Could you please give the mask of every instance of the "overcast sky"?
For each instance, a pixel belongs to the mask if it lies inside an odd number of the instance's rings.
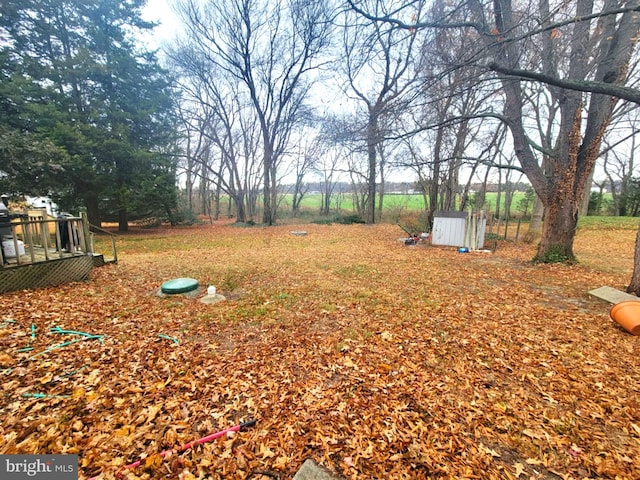
[[[172,10],[171,6],[172,0],[148,0],[146,6],[143,10],[143,19],[150,21],[155,21],[161,23],[154,30],[153,38],[149,39],[149,43],[154,47],[160,47],[162,43],[173,38],[177,29],[178,22],[176,14]]]

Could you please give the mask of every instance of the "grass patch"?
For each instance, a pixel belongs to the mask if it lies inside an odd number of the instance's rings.
[[[632,230],[637,230],[640,222],[640,218],[634,217],[595,216],[588,216],[579,218],[578,227],[579,229],[590,230],[611,230],[615,229]]]

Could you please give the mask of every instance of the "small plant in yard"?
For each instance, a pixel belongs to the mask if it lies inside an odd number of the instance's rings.
[[[534,263],[576,263],[575,258],[571,258],[566,255],[563,245],[555,245],[547,251],[546,256],[535,256],[533,260]]]
[[[505,240],[505,237],[502,235],[497,234],[493,233],[486,233],[485,236],[485,240]]]
[[[355,214],[350,214],[348,215],[339,215],[334,218],[335,223],[347,225],[350,224],[362,224],[366,223],[364,219],[359,215]]]
[[[227,270],[224,275],[220,283],[220,290],[228,292],[232,292],[238,288],[244,276],[241,272],[234,270]]]

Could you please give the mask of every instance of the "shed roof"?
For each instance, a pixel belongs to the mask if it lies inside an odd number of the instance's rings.
[[[434,217],[456,218],[467,218],[469,214],[468,212],[450,211],[437,211],[434,213]]]

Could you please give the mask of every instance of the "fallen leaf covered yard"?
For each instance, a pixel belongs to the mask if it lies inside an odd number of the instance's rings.
[[[310,458],[343,478],[605,478],[640,479],[640,384],[637,337],[628,334],[608,318],[608,304],[586,293],[602,284],[623,290],[632,268],[635,230],[580,230],[575,245],[580,265],[532,265],[533,247],[501,241],[493,254],[458,254],[454,247],[405,246],[397,241],[397,226],[305,225],[307,236],[291,235],[291,226],[252,229],[248,236],[232,226],[217,224],[180,229],[155,229],[122,236],[119,240],[120,263],[93,270],[89,281],[50,288],[7,293],[0,296],[0,412],[0,453],[72,453],[80,456],[80,478],[230,478],[246,479],[289,478]],[[227,300],[210,305],[186,296],[156,296],[160,284],[173,277],[197,278],[202,285],[215,285]],[[255,418],[255,426],[164,458],[158,454]],[[64,341],[82,338],[58,330],[101,335],[38,354]],[[138,468],[122,468],[141,459]]]

